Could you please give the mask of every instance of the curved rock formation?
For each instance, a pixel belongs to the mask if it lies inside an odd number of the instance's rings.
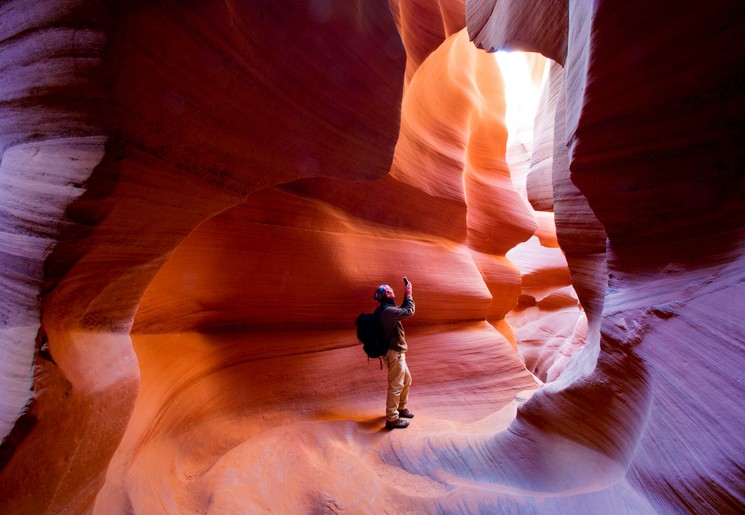
[[[743,364],[744,196],[742,128],[745,43],[740,3],[605,1],[416,0],[132,2],[57,0],[40,3],[12,1],[0,6],[0,144],[0,281],[2,285],[0,511],[11,513],[337,512],[738,513],[744,505],[739,370]],[[412,279],[418,312],[406,324],[416,417],[407,431],[381,432],[385,378],[376,361],[368,363],[353,336],[355,314],[372,309],[371,289],[383,281],[397,287],[404,273]],[[544,55],[532,59],[534,78],[547,73],[533,142],[508,142],[502,78],[494,56],[478,48],[531,50]]]
[[[3,436],[3,444],[2,499],[11,499],[7,511],[80,511],[90,507],[129,420],[140,383],[140,372],[129,333],[142,293],[176,246],[202,221],[242,201],[249,192],[300,177],[321,175],[370,180],[387,172],[398,131],[405,54],[386,2],[344,2],[320,13],[305,2],[279,5],[275,2],[206,2],[190,5],[68,1],[37,4],[10,2],[3,5],[3,182],[3,286],[9,293],[4,305],[3,384]],[[12,425],[28,402],[23,424]],[[32,368],[36,346],[42,350],[37,355],[32,387]],[[42,479],[37,464],[46,463]]]
[[[512,487],[575,496],[581,492],[594,492],[583,507],[630,505],[629,490],[643,492],[631,512],[706,511],[735,512],[743,508],[740,467],[744,449],[729,442],[742,423],[743,412],[731,409],[733,398],[743,393],[738,383],[714,363],[742,362],[743,327],[735,312],[742,309],[742,263],[743,153],[735,141],[741,134],[742,97],[736,92],[744,76],[726,63],[742,57],[744,48],[734,25],[722,21],[738,16],[734,1],[713,12],[699,4],[670,19],[671,6],[569,2],[568,51],[562,76],[565,99],[557,103],[554,134],[559,143],[553,157],[554,203],[559,240],[567,253],[574,285],[588,310],[588,343],[592,349],[598,323],[600,333],[598,361],[586,351],[574,363],[583,371],[572,384],[567,373],[559,385],[541,390],[520,408],[508,434],[486,435],[455,447],[431,438],[421,446],[439,458],[434,468],[411,456],[411,447],[398,449],[398,460],[415,463],[411,469],[442,478],[442,463],[450,473],[469,480],[485,480]],[[594,450],[612,461],[586,460],[606,470],[555,478],[548,467],[543,474],[524,476],[515,456],[541,456],[555,464],[570,443]],[[486,35],[478,25],[479,44],[489,49],[510,46],[511,31],[523,24],[510,2],[472,2],[468,10],[494,10]],[[600,280],[605,264],[598,243],[607,231],[609,292]],[[555,57],[556,50],[527,31],[520,32],[541,52]],[[724,51],[712,58],[708,45],[697,45],[687,36],[693,32]],[[575,220],[589,206],[604,229],[592,226],[592,217],[578,225]],[[525,506],[524,500],[501,500],[497,506]],[[579,190],[562,178],[562,161]],[[557,434],[566,439],[559,449],[552,442]],[[564,26],[555,27],[557,42],[564,35]]]

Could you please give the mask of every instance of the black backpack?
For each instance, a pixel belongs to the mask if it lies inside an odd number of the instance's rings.
[[[372,314],[362,313],[357,317],[355,322],[358,340],[362,343],[363,349],[369,358],[382,358],[387,352],[389,347],[389,343],[380,319],[380,314],[384,307],[380,306]]]

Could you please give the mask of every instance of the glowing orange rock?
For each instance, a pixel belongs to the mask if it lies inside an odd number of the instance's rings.
[[[600,512],[617,505],[639,513],[697,511],[736,512],[745,504],[739,479],[744,454],[734,437],[745,422],[741,399],[743,278],[742,88],[743,26],[739,2],[680,7],[677,3],[477,0],[307,1],[264,1],[176,6],[78,2],[11,2],[3,5],[0,197],[0,282],[3,286],[0,420],[5,438],[0,465],[2,512],[256,512],[393,511],[494,513],[499,511]],[[399,295],[404,273],[412,279],[418,313],[406,323],[416,419],[405,432],[381,433],[385,375],[354,342],[353,316],[374,307],[370,291],[379,282],[391,283]],[[476,47],[536,50],[556,62],[531,57],[534,81],[549,67],[533,145],[508,149],[502,86],[495,59]]]

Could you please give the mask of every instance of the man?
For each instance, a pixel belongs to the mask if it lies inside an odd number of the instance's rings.
[[[386,405],[386,429],[405,428],[410,424],[408,420],[414,417],[413,412],[406,408],[411,381],[411,376],[405,358],[405,354],[408,349],[401,320],[412,316],[415,310],[411,283],[404,276],[405,296],[403,303],[398,308],[395,304],[395,295],[393,289],[386,284],[381,285],[376,289],[374,297],[381,307],[380,316],[381,322],[389,343],[389,349],[384,358],[388,371],[388,389]]]

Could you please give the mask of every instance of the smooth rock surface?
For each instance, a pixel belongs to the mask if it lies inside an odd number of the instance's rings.
[[[745,23],[741,3],[487,0],[320,0],[130,3],[85,0],[17,1],[0,5],[0,338],[0,511],[4,513],[323,513],[327,512],[454,513],[740,513],[745,505],[741,369],[745,364],[745,154],[743,150]],[[412,425],[404,431],[384,432],[385,373],[375,359],[368,362],[354,336],[353,317],[374,308],[372,290],[389,282],[401,299],[403,274],[412,280],[418,312],[405,323],[410,347]],[[521,49],[543,54],[526,57],[532,81],[545,85],[533,125],[508,134],[504,77],[493,55],[482,50]]]

